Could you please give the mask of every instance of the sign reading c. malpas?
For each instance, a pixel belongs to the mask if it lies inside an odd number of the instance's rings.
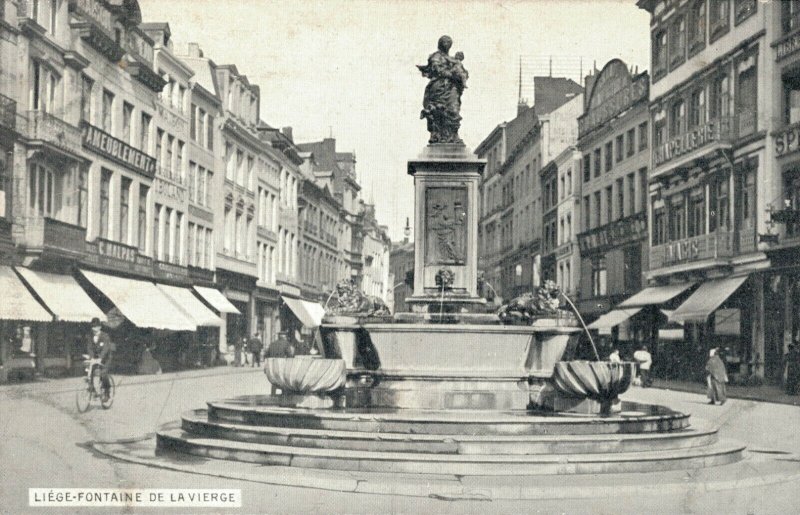
[[[148,178],[154,178],[156,170],[156,159],[118,139],[90,124],[82,122],[82,141],[84,146],[114,161],[119,163]]]

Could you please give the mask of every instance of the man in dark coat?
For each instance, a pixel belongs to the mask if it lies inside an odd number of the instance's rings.
[[[266,355],[267,358],[287,358],[294,357],[295,353],[295,347],[289,339],[286,331],[281,331],[279,334],[277,339],[271,343],[267,350]]]
[[[115,348],[110,336],[102,330],[102,322],[96,317],[91,320],[92,333],[87,342],[87,354],[94,359],[100,359],[100,363],[99,370],[102,388],[102,393],[104,400],[108,398],[110,387],[110,381],[108,377],[108,372]]]
[[[709,404],[714,404],[718,401],[722,406],[726,401],[726,385],[728,378],[725,365],[719,356],[716,348],[710,350],[709,357],[705,368],[707,375],[707,394],[710,400]]]
[[[259,333],[260,332],[256,332],[250,339],[248,343],[248,350],[252,355],[252,367],[261,366],[261,353],[263,346]]]
[[[798,345],[796,342],[789,345],[788,351],[786,357],[786,393],[789,395],[798,395],[800,388],[800,349],[798,349]]]

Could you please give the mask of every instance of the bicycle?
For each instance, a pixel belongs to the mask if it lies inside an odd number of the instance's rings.
[[[113,405],[115,390],[115,384],[112,376],[108,373],[109,386],[106,398],[102,395],[101,368],[104,366],[99,358],[91,358],[87,355],[84,355],[84,361],[86,373],[84,379],[86,386],[78,390],[76,394],[76,406],[79,412],[86,412],[89,408],[93,400],[99,399],[102,409],[108,409]]]

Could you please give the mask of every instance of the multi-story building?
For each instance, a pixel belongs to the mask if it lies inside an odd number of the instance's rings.
[[[361,201],[361,218],[362,222],[361,229],[363,236],[363,248],[362,252],[363,268],[361,283],[361,289],[365,294],[379,298],[388,304],[387,296],[392,285],[389,281],[389,262],[391,247],[391,242],[388,236],[388,227],[378,224],[375,214],[375,205]]]
[[[581,261],[579,308],[585,318],[594,319],[608,312],[616,303],[639,291],[642,285],[642,273],[647,264],[646,217],[647,172],[649,163],[647,92],[649,75],[632,71],[621,60],[615,59],[608,62],[602,70],[587,77],[587,89],[584,112],[579,119],[579,136],[577,147],[582,154],[581,181],[580,231],[578,238]],[[614,336],[618,341],[634,341],[634,332],[627,323],[621,327],[613,326]],[[610,335],[612,328],[601,328],[602,333]]]
[[[653,149],[649,181],[650,241],[648,281],[653,288],[682,285],[697,289],[684,301],[677,303],[669,320],[685,324],[685,343],[673,352],[685,363],[700,363],[709,346],[725,345],[731,360],[751,365],[740,372],[778,380],[782,377],[782,353],[792,331],[783,336],[785,310],[765,310],[765,305],[782,305],[793,289],[780,273],[767,273],[770,263],[766,253],[778,235],[770,230],[767,209],[783,201],[782,180],[773,160],[780,144],[767,145],[768,133],[791,118],[773,112],[777,105],[792,106],[792,81],[776,71],[793,51],[792,34],[795,12],[795,2],[760,3],[753,0],[730,0],[674,2],[639,0],[638,5],[650,13],[652,41],[650,103]],[[702,378],[700,367],[689,367],[688,373]]]
[[[156,50],[168,52],[168,29],[160,34],[158,43],[147,33],[137,2],[109,3],[92,0],[64,2],[7,2],[3,4],[3,30],[18,30],[14,59],[3,59],[3,96],[19,101],[13,123],[5,122],[2,139],[5,150],[3,184],[3,213],[15,246],[4,258],[4,265],[16,265],[16,271],[55,317],[30,318],[39,367],[70,367],[73,356],[83,351],[80,342],[93,315],[105,319],[119,344],[118,364],[135,370],[144,347],[159,338],[157,357],[165,369],[208,361],[196,354],[197,328],[221,323],[188,289],[193,283],[186,261],[186,220],[177,215],[188,210],[182,202],[168,226],[161,223],[156,179],[166,151],[158,135],[160,95],[167,84],[156,70]],[[14,288],[14,275],[5,274],[5,286]],[[171,162],[176,169],[179,162],[173,150]],[[8,52],[8,42],[4,38],[3,51]],[[4,114],[11,104],[4,100]]]
[[[581,187],[580,168],[581,164],[580,153],[575,146],[570,146],[563,151],[552,161],[558,181],[556,188],[558,197],[556,205],[556,217],[557,221],[555,254],[556,266],[556,281],[564,293],[571,298],[577,298],[579,292],[580,276],[580,255],[577,244],[577,235],[579,230]]]
[[[399,242],[393,242],[391,247],[390,256],[390,277],[392,285],[390,297],[393,303],[390,307],[394,313],[406,312],[410,311],[408,304],[404,301],[413,294],[413,282],[410,276],[413,276],[414,264],[414,243],[410,240],[411,230],[409,218],[407,219],[404,231],[404,239]]]

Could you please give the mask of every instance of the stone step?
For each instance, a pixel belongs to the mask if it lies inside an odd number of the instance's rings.
[[[207,410],[194,410],[182,415],[182,427],[186,432],[198,437],[215,438],[262,444],[326,449],[447,454],[484,454],[511,455],[636,452],[706,446],[717,442],[717,433],[715,428],[693,425],[692,428],[661,433],[577,435],[497,435],[380,433],[303,428],[258,426],[208,419]]]
[[[622,402],[622,412],[606,417],[564,414],[537,415],[526,411],[432,410],[323,409],[314,410],[271,405],[268,397],[256,396],[207,403],[209,420],[261,426],[381,433],[460,435],[543,435],[636,434],[654,432],[667,432],[688,428],[690,416],[662,407]]]
[[[566,474],[629,473],[649,472],[723,465],[741,460],[744,447],[738,444],[722,441],[707,446],[655,451],[565,455],[553,454],[536,455],[480,454],[465,455],[308,448],[304,447],[293,447],[199,437],[178,429],[161,431],[157,435],[157,452],[188,454],[200,457],[313,469],[349,471],[430,474],[476,475],[541,475]]]

